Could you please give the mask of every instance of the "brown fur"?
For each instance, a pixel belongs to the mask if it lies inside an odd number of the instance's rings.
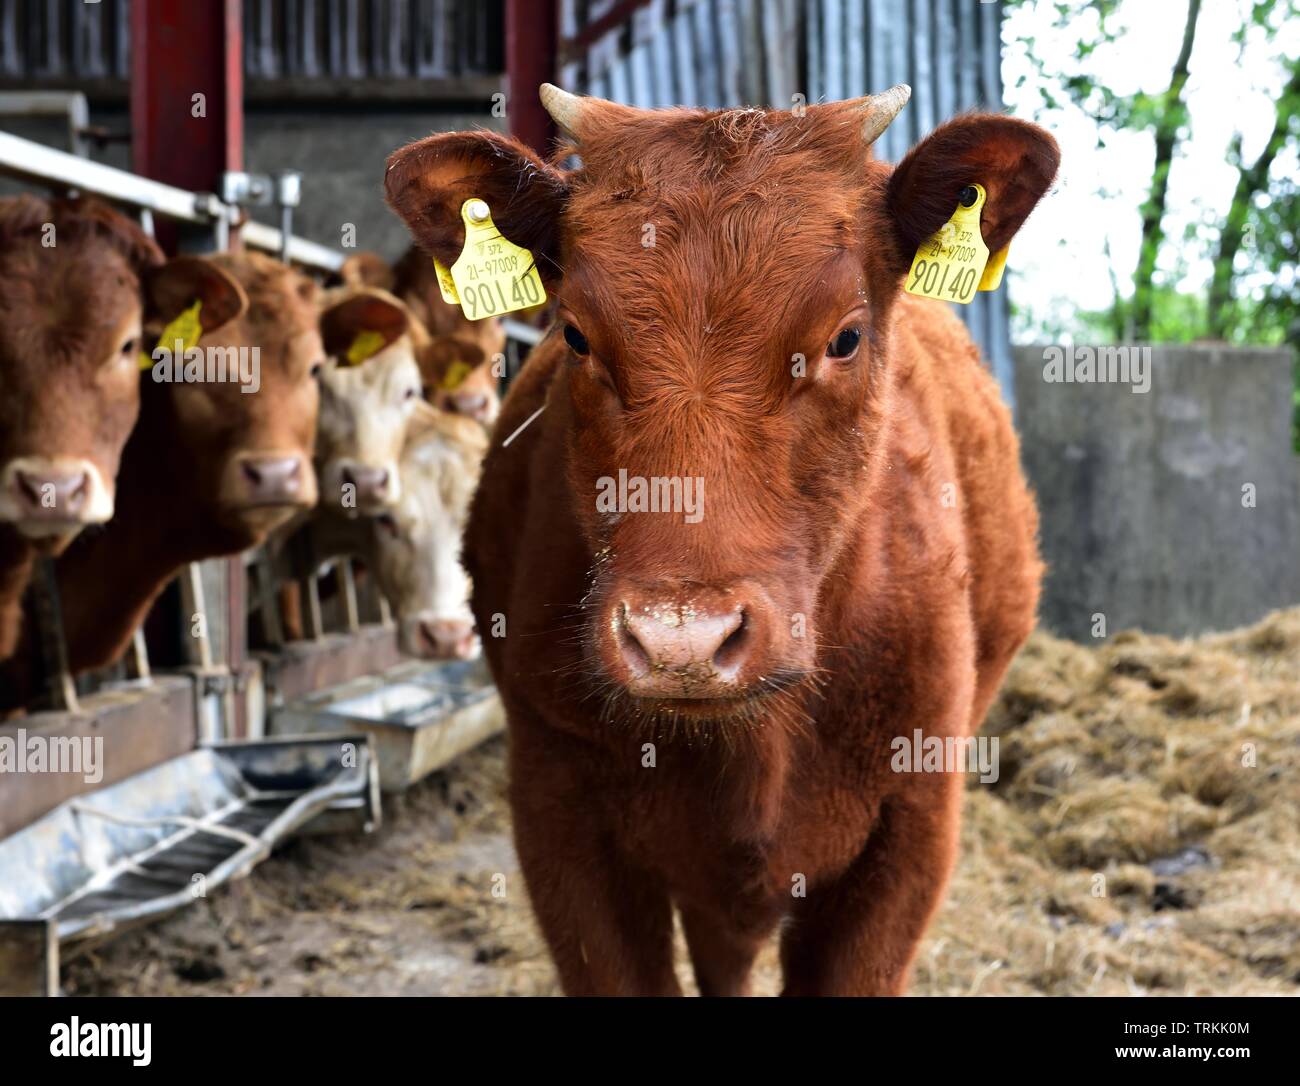
[[[429,137],[389,159],[388,198],[424,247],[445,260],[462,242],[456,211],[470,193],[488,199],[504,235],[532,249],[565,320],[586,334],[591,354],[575,355],[557,331],[534,352],[506,398],[466,537],[479,629],[505,615],[508,636],[483,641],[509,716],[514,833],[529,892],[567,993],[673,993],[671,908],[679,908],[702,992],[743,993],[756,950],[780,925],[786,993],[899,993],[955,860],[962,779],[955,774],[899,774],[889,768],[894,737],[966,735],[979,726],[1010,659],[1033,625],[1040,578],[1034,503],[1022,476],[1009,415],[960,322],[944,306],[900,293],[916,240],[944,222],[968,182],[988,189],[985,236],[993,249],[1013,235],[1055,174],[1058,151],[1046,132],[1007,118],[968,115],[939,128],[894,170],[863,147],[860,113],[838,102],[807,111],[649,112],[593,102],[582,130],[582,169],[568,174],[501,136],[466,133]],[[742,692],[733,698],[632,698],[611,632],[621,596],[646,589],[745,600],[753,624]],[[623,468],[637,475],[704,476],[707,513],[697,525],[676,514],[605,516],[595,510],[596,481]],[[863,335],[852,361],[824,357],[826,345],[849,318]],[[544,413],[507,447],[501,443],[541,407]],[[656,224],[656,246],[639,246],[646,222]],[[807,358],[807,376],[792,376],[795,355]]]
[[[134,352],[142,318],[142,286],[146,273],[162,264],[162,253],[134,222],[97,201],[21,197],[0,199],[0,470],[14,458],[78,458],[96,467],[110,497],[121,451],[136,418],[139,403]],[[12,653],[18,634],[22,596],[37,546],[9,524],[0,525],[0,660]],[[60,550],[72,537],[70,533],[39,544],[47,552]]]
[[[319,396],[312,370],[324,362],[312,284],[296,272],[258,253],[237,253],[204,258],[237,283],[249,300],[247,310],[237,319],[199,340],[202,346],[261,346],[261,389],[247,394],[235,384],[159,384],[147,372],[140,374],[141,415],[122,455],[116,513],[104,528],[83,534],[57,562],[72,671],[106,666],[119,658],[160,592],[185,563],[236,553],[258,544],[294,509],[289,505],[259,506],[243,503],[229,489],[230,469],[236,457],[250,453],[286,453],[303,458],[305,477],[299,505],[315,504],[316,488],[310,465]],[[31,660],[16,657],[10,672],[20,705],[30,679]]]

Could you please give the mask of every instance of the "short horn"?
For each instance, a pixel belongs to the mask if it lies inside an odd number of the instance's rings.
[[[868,96],[859,100],[861,109],[865,115],[863,133],[866,143],[871,144],[881,135],[910,99],[911,87],[905,84],[898,84],[879,94]]]
[[[549,83],[542,83],[539,89],[540,100],[548,113],[565,136],[576,140],[581,138],[586,100],[580,96],[569,93]]]

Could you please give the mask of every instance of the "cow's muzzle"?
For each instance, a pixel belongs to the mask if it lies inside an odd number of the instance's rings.
[[[114,509],[113,497],[97,467],[87,459],[68,457],[19,457],[9,461],[0,472],[0,521],[14,524],[20,533],[32,539],[69,536],[89,524],[103,523],[112,517]]]

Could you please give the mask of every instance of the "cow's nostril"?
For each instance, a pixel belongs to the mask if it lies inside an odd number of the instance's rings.
[[[750,632],[750,624],[745,613],[742,609],[739,613],[739,622],[735,629],[726,637],[712,659],[713,666],[721,672],[729,672],[740,666],[749,650]]]
[[[468,658],[473,652],[475,632],[473,622],[457,619],[423,619],[418,622],[418,636],[422,656],[440,659]]]
[[[32,474],[24,471],[15,472],[18,496],[38,515],[77,514],[85,507],[90,497],[90,474],[84,471],[61,475]]]
[[[16,475],[22,495],[34,505],[39,504],[41,496],[41,480],[20,471]]]
[[[274,504],[294,499],[302,489],[303,479],[303,461],[301,457],[288,456],[284,457],[247,457],[240,462],[241,475],[247,485],[247,497],[257,502]]]
[[[628,620],[628,606],[624,602],[619,608],[616,623],[616,639],[624,661],[633,675],[642,675],[650,671],[653,665],[650,655],[630,627]]]

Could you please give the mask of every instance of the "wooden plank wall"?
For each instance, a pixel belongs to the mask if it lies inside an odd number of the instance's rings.
[[[593,42],[583,59],[569,64],[559,73],[565,88],[645,107],[688,104],[717,109],[757,104],[789,109],[794,93],[804,93],[809,103],[855,97],[907,82],[912,88],[912,101],[877,144],[880,157],[893,161],[943,120],[971,107],[1001,111],[1000,42],[1001,4],[964,0],[651,0],[626,23]],[[1009,402],[1014,403],[1007,291],[979,294],[971,305],[955,307],[981,347]],[[618,0],[562,0],[562,37],[570,37],[611,10]]]

